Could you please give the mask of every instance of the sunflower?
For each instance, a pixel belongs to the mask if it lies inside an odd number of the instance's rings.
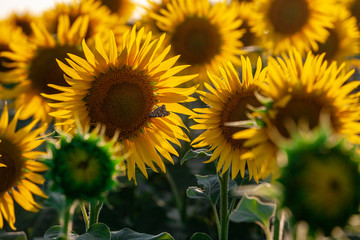
[[[294,47],[303,54],[311,48],[317,50],[317,45],[316,41],[320,42],[324,42],[328,34],[327,28],[332,28],[332,20],[331,15],[334,9],[333,1],[313,0],[259,0],[257,2],[255,11],[256,17],[254,20],[254,30],[260,35],[264,36],[265,47],[269,50],[270,54],[278,54],[284,51],[289,50]]]
[[[33,200],[33,194],[46,198],[48,198],[36,184],[43,184],[44,179],[40,173],[47,170],[46,165],[36,160],[46,153],[39,151],[32,151],[45,141],[35,139],[46,130],[46,126],[42,126],[34,130],[32,130],[37,123],[36,119],[22,128],[15,131],[20,111],[16,112],[15,117],[8,123],[9,119],[7,105],[5,105],[0,120],[0,136],[1,140],[0,145],[0,166],[0,175],[2,179],[0,183],[0,229],[3,228],[3,218],[7,221],[10,227],[15,230],[15,220],[14,203],[13,199],[23,208],[27,211],[37,212],[41,206]]]
[[[358,28],[360,25],[360,2],[357,0],[338,0],[339,3],[344,5],[351,13],[352,16],[356,17],[357,23]]]
[[[261,40],[263,37],[253,30],[254,19],[256,18],[256,14],[254,12],[255,4],[252,2],[240,1],[242,2],[233,1],[230,7],[236,9],[237,16],[242,22],[242,23],[239,29],[246,30],[240,39],[241,43],[242,42],[247,53],[246,55],[250,57],[252,63],[256,63],[257,59],[261,54],[262,46],[263,44]]]
[[[58,66],[55,59],[64,59],[67,53],[81,54],[81,41],[86,34],[87,24],[86,18],[78,18],[70,27],[70,22],[68,17],[64,15],[59,18],[59,27],[56,36],[50,34],[42,24],[32,24],[34,36],[24,43],[24,41],[16,41],[12,44],[10,44],[11,52],[5,52],[1,55],[12,61],[13,70],[7,72],[2,78],[2,82],[16,84],[13,88],[4,89],[2,97],[6,99],[15,99],[14,103],[16,108],[23,106],[24,108],[20,115],[20,119],[26,119],[33,115],[37,118],[44,120],[49,120],[48,112],[51,110],[47,104],[47,100],[42,97],[39,93],[56,93],[57,91],[46,85],[51,83],[64,86],[68,85],[64,80],[62,71]]]
[[[334,27],[329,30],[329,34],[330,33],[325,42],[319,44],[319,49],[313,53],[316,54],[326,53],[325,58],[326,60],[331,61],[335,60],[341,63],[358,54],[359,54],[359,46],[360,34],[359,30],[357,26],[356,19],[344,8],[339,6],[336,10],[335,14]]]
[[[207,80],[206,71],[215,72],[218,70],[219,63],[229,60],[235,65],[240,65],[240,54],[245,53],[240,49],[243,45],[240,39],[244,32],[239,29],[242,20],[237,19],[236,9],[228,7],[225,2],[220,2],[213,5],[207,0],[199,0],[195,3],[191,0],[174,0],[167,4],[165,8],[159,10],[159,14],[151,13],[150,16],[156,21],[156,25],[164,32],[167,33],[168,39],[173,49],[172,55],[181,55],[180,60],[182,64],[190,64],[189,72],[194,73],[198,73],[200,82]]]
[[[295,222],[306,221],[310,228],[310,234],[315,234],[317,230],[322,230],[326,235],[330,235],[333,228],[337,226],[342,227],[346,225],[351,215],[358,213],[358,207],[360,203],[360,194],[357,188],[360,184],[359,161],[359,157],[351,146],[347,146],[345,140],[338,136],[330,134],[329,130],[319,128],[312,132],[307,132],[294,136],[292,142],[284,145],[283,148],[286,153],[288,161],[287,165],[281,169],[281,175],[278,181],[282,185],[283,193],[282,207],[286,207],[290,209]]]
[[[8,21],[4,20],[5,21],[0,21],[0,54],[5,51],[9,51],[10,49],[10,43],[14,41],[14,39],[22,39],[25,37],[22,33],[21,29],[17,28],[14,26],[8,23]],[[0,80],[2,77],[4,72],[11,70],[11,67],[8,65],[10,61],[10,59],[2,56],[0,56]]]
[[[94,42],[94,38],[98,33],[103,35],[111,29],[119,39],[122,35],[128,28],[124,23],[124,21],[120,21],[116,15],[112,15],[109,9],[105,6],[103,6],[101,1],[97,0],[86,0],[78,1],[74,0],[70,3],[57,3],[54,9],[51,9],[43,13],[42,18],[47,28],[50,33],[56,33],[58,28],[59,20],[58,22],[60,16],[65,15],[69,16],[71,25],[79,17],[88,18],[88,23],[85,38],[89,43]]]
[[[107,6],[110,11],[114,14],[118,15],[120,19],[121,19],[125,22],[126,22],[133,12],[135,8],[135,4],[130,0],[99,0],[101,1],[103,5]]]
[[[156,24],[156,20],[154,20],[151,16],[153,15],[160,14],[160,10],[167,7],[165,6],[172,1],[170,0],[163,0],[159,1],[147,0],[148,6],[141,6],[145,11],[145,12],[136,23],[136,25],[144,27],[145,29],[149,31],[151,30],[154,36],[154,38],[159,37],[164,33]]]
[[[151,41],[151,31],[147,34],[144,42],[144,28],[136,32],[136,25],[131,30],[125,33],[123,44],[117,49],[113,34],[110,34],[109,52],[106,52],[99,37],[96,41],[96,49],[91,52],[83,40],[83,48],[86,59],[70,54],[70,59],[66,59],[70,67],[59,61],[59,65],[67,75],[66,80],[72,87],[64,87],[56,85],[50,85],[62,92],[58,94],[42,94],[46,97],[60,102],[48,105],[64,109],[50,114],[57,118],[65,120],[63,124],[74,125],[74,116],[78,115],[82,125],[90,124],[95,125],[100,123],[106,126],[106,137],[113,138],[115,133],[119,134],[118,139],[122,146],[121,154],[131,154],[126,159],[128,179],[135,179],[135,165],[137,165],[143,174],[147,177],[146,165],[157,172],[154,162],[165,173],[165,166],[158,153],[171,162],[173,161],[169,153],[178,155],[174,148],[169,142],[180,145],[179,139],[189,141],[187,136],[180,127],[186,128],[181,119],[176,113],[189,115],[194,113],[183,106],[179,102],[188,102],[196,99],[188,96],[196,91],[196,86],[189,88],[179,88],[178,85],[193,79],[197,75],[177,76],[172,76],[189,66],[181,66],[173,67],[180,56],[174,57],[164,60],[169,50],[170,46],[163,51],[159,51],[165,38],[165,34],[159,39]]]
[[[311,130],[319,125],[319,117],[321,113],[329,115],[331,120],[331,126],[335,132],[344,136],[350,141],[355,144],[360,144],[360,106],[357,94],[351,92],[360,85],[358,81],[345,83],[353,73],[353,71],[348,72],[344,71],[345,63],[338,67],[335,61],[330,65],[324,60],[324,54],[315,56],[310,51],[303,63],[301,54],[294,50],[287,55],[283,55],[283,58],[269,58],[268,63],[269,70],[266,84],[262,86],[264,97],[258,99],[267,104],[252,114],[260,127],[247,129],[234,134],[234,139],[250,139],[243,144],[252,148],[252,154],[266,166],[262,170],[264,176],[268,175],[276,169],[276,161],[279,139],[285,139],[290,137],[291,129],[288,129],[290,125],[294,126],[306,122]]]
[[[52,189],[62,193],[67,197],[72,199],[89,200],[103,200],[104,194],[115,186],[115,179],[117,171],[116,166],[121,164],[120,159],[116,157],[114,153],[119,146],[116,144],[116,140],[105,142],[101,125],[90,131],[90,127],[85,125],[85,129],[78,128],[73,136],[65,133],[60,133],[60,140],[55,144],[48,143],[51,157],[48,162],[49,168],[49,175],[52,182]]]
[[[34,15],[28,12],[26,12],[21,14],[17,13],[14,13],[10,15],[11,16],[7,18],[7,20],[9,23],[10,24],[21,28],[22,32],[27,36],[31,36],[33,34],[31,26],[31,23],[34,21],[38,21],[38,17],[34,16]]]
[[[259,107],[261,104],[255,96],[254,91],[260,91],[260,84],[264,81],[266,73],[266,69],[262,69],[261,58],[258,59],[256,72],[253,77],[250,59],[242,57],[242,80],[240,80],[238,75],[232,64],[228,62],[219,69],[222,74],[218,77],[209,73],[209,77],[213,86],[207,83],[204,84],[209,92],[199,91],[202,101],[208,105],[208,108],[198,108],[193,110],[199,114],[194,116],[194,119],[198,124],[191,126],[192,129],[207,130],[192,141],[193,147],[200,147],[211,146],[210,150],[214,150],[212,156],[207,162],[211,162],[219,158],[217,165],[218,173],[222,168],[222,174],[231,167],[231,175],[233,179],[240,173],[244,177],[246,162],[248,167],[250,178],[253,176],[257,182],[259,178],[259,170],[261,163],[255,159],[247,157],[250,149],[243,145],[244,141],[232,139],[232,135],[239,130],[239,128],[227,126],[226,123],[230,122],[247,120],[248,106]]]

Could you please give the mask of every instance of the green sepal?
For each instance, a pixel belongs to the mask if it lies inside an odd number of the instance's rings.
[[[190,150],[186,152],[182,159],[180,161],[180,165],[183,165],[186,161],[194,159],[200,157],[204,157],[205,159],[203,160],[208,160],[212,156],[212,152],[207,149],[195,149],[197,150],[190,149]]]

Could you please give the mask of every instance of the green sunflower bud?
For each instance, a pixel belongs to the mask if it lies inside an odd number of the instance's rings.
[[[282,170],[281,176],[278,180],[283,186],[283,206],[290,209],[296,222],[302,221],[306,221],[309,225],[310,234],[314,234],[318,230],[322,230],[325,234],[329,234],[335,226],[344,227],[351,215],[357,213],[360,201],[360,193],[358,188],[360,185],[359,162],[359,157],[354,150],[347,147],[343,139],[335,139],[326,131],[322,130],[312,135],[300,136],[295,136],[294,140],[291,145],[284,147],[288,157],[288,164]]]
[[[115,184],[116,165],[118,164],[119,160],[113,157],[113,143],[104,144],[101,137],[94,135],[96,134],[87,135],[76,133],[72,138],[62,135],[58,147],[52,144],[49,146],[52,153],[52,161],[50,161],[50,174],[53,184],[53,189],[64,194],[68,197],[74,199],[82,199],[86,200],[99,199],[99,200],[103,199],[104,193],[111,189]]]

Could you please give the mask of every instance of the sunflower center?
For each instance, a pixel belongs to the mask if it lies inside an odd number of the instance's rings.
[[[324,43],[320,44],[319,43],[319,48],[316,54],[319,54],[326,53],[325,58],[327,60],[333,60],[337,54],[339,50],[340,44],[340,39],[336,31],[332,29],[328,31],[330,33],[327,39]]]
[[[98,196],[108,187],[114,168],[110,155],[105,149],[99,147],[98,142],[90,139],[85,140],[77,135],[68,143],[63,141],[61,148],[54,152],[54,162],[53,173],[55,184],[62,189],[67,196],[74,198],[90,198]]]
[[[224,123],[237,121],[248,120],[248,118],[245,113],[248,112],[248,105],[256,107],[260,106],[260,103],[254,95],[253,91],[248,90],[244,92],[239,92],[230,99],[228,101],[225,105],[227,107],[223,111],[220,125],[223,131],[223,135],[227,141],[231,144],[233,148],[241,148],[245,140],[237,140],[232,138],[233,134],[241,130],[241,128],[224,126]]]
[[[122,8],[123,8],[124,2],[126,0],[101,0],[101,2],[111,10],[111,12],[115,13],[116,12]]]
[[[221,40],[219,33],[218,28],[211,23],[208,19],[194,16],[186,18],[183,22],[179,24],[175,30],[174,34],[171,41],[175,53],[181,55],[180,59],[184,62],[188,64],[195,65],[201,65],[209,62],[220,52]]]
[[[269,17],[275,31],[282,34],[290,35],[295,33],[302,29],[303,26],[307,23],[309,16],[310,11],[308,5],[307,0],[274,0],[271,5],[269,11]]]
[[[14,144],[5,139],[1,139],[0,146],[0,154],[2,155],[0,158],[0,163],[6,164],[6,167],[0,167],[0,179],[1,177],[0,186],[0,195],[5,192],[8,191],[17,184],[23,173],[24,163],[22,159],[21,152],[19,148]]]
[[[287,104],[284,108],[280,108],[274,120],[274,123],[278,130],[281,135],[285,137],[291,137],[286,127],[288,121],[294,121],[297,125],[301,121],[306,121],[310,128],[311,129],[318,125],[320,114],[321,108],[322,110],[322,106],[316,99],[308,98],[297,98],[295,95]]]
[[[49,84],[53,84],[63,86],[69,86],[66,82],[63,76],[63,72],[57,64],[56,59],[64,62],[68,52],[80,56],[84,56],[78,48],[71,46],[57,46],[53,48],[45,48],[39,49],[36,55],[32,61],[29,70],[29,76],[32,81],[32,85],[39,93],[43,93],[50,94],[59,93],[59,91],[54,89],[47,86]]]
[[[11,68],[6,67],[2,64],[6,63],[11,62],[11,60],[5,57],[0,57],[0,72],[5,72],[11,70]],[[0,44],[0,53],[4,51],[10,51],[9,45],[1,43]]]
[[[24,33],[28,36],[30,36],[32,34],[31,21],[29,19],[21,18],[16,18],[15,22],[16,26],[22,27],[21,28],[23,32]]]
[[[311,206],[313,211],[317,212],[322,215],[324,214],[330,217],[338,216],[342,211],[344,207],[352,206],[355,196],[351,186],[355,186],[359,180],[358,178],[357,167],[347,161],[344,161],[344,156],[341,156],[335,152],[331,152],[331,154],[323,155],[320,157],[323,159],[319,159],[315,156],[307,156],[307,163],[305,171],[312,175],[304,178],[304,188],[306,195],[306,199],[308,206]],[[349,174],[347,177],[344,173]]]
[[[108,137],[112,137],[116,130],[120,131],[120,138],[129,138],[135,134],[145,125],[149,118],[149,116],[155,103],[155,99],[152,86],[149,81],[146,75],[125,66],[120,69],[116,69],[108,72],[97,79],[93,84],[86,99],[88,107],[89,115],[91,122],[95,123],[99,122],[105,124],[106,128],[106,134]]]
[[[240,40],[243,42],[244,46],[250,46],[254,45],[255,37],[255,35],[252,31],[251,33],[250,27],[247,21],[244,21],[241,27],[241,29],[245,29],[246,31],[244,35],[242,36]]]

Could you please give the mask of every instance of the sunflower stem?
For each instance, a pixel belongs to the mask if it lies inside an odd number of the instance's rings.
[[[72,230],[73,220],[72,220],[74,212],[76,207],[76,203],[74,201],[67,198],[64,200],[66,201],[66,205],[64,210],[63,217],[61,220],[62,226],[61,234],[60,239],[63,240],[67,240],[70,235]]]
[[[229,223],[228,204],[228,185],[229,171],[227,170],[226,172],[221,175],[223,176],[218,175],[219,180],[220,184],[220,227],[219,240],[227,240],[228,238],[228,227]]]
[[[165,175],[170,185],[175,201],[176,205],[180,215],[181,219],[184,220],[183,204],[182,203],[179,193],[178,189],[174,180],[172,176],[169,171],[166,171]]]
[[[84,219],[85,227],[86,231],[88,231],[89,227],[89,220],[87,212],[85,205],[84,201],[83,203],[82,201],[80,204],[81,211]]]
[[[94,224],[98,222],[98,218],[99,218],[100,211],[103,205],[103,202],[101,201],[93,201],[91,202],[90,203],[90,212],[89,227],[90,227]]]
[[[218,212],[215,204],[211,201],[210,204],[211,202],[211,206],[213,210],[215,218],[217,229],[217,231],[220,237],[220,224]]]

